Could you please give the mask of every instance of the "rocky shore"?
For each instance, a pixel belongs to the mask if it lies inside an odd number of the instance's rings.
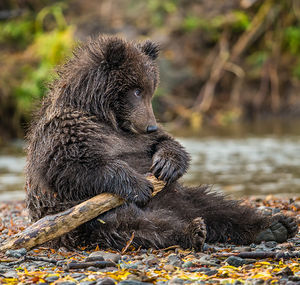
[[[92,251],[82,250],[72,251],[62,248],[56,250],[45,247],[40,247],[27,252],[25,249],[11,250],[0,254],[0,284],[42,284],[71,285],[130,284],[134,285],[147,284],[284,284],[300,284],[300,234],[280,245],[275,242],[265,242],[258,245],[252,244],[248,246],[236,246],[228,244],[205,244],[203,252],[196,252],[192,250],[184,250],[176,246],[160,250],[148,249],[134,249],[128,244],[122,252],[106,251],[96,248]],[[9,202],[0,204],[0,243],[16,233],[24,229],[29,223],[24,202]],[[300,197],[292,199],[278,198],[270,196],[263,199],[253,197],[245,200],[245,203],[250,204],[269,214],[281,211],[288,215],[295,216],[300,222]]]

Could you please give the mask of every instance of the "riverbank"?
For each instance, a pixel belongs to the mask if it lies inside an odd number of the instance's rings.
[[[298,284],[300,280],[300,258],[293,258],[292,255],[300,252],[300,234],[280,245],[275,242],[266,242],[259,245],[241,246],[235,246],[227,244],[205,244],[203,252],[197,252],[190,250],[183,250],[176,246],[162,250],[154,250],[132,249],[129,242],[122,252],[108,251],[102,251],[98,248],[92,251],[81,250],[77,251],[69,251],[63,247],[58,250],[42,247],[26,252],[25,250],[9,251],[0,255],[0,284],[43,284],[72,285],[79,284],[83,285],[102,284],[160,284],[239,284],[280,284]],[[24,229],[29,223],[24,201],[18,202],[6,202],[0,204],[0,242],[5,240],[14,234]],[[300,225],[300,196],[293,198],[277,198],[269,196],[264,199],[253,197],[246,199],[244,203],[257,207],[266,213],[274,213],[281,211],[287,215],[296,217]],[[258,258],[258,251],[267,254],[287,252],[291,255],[286,258]],[[240,258],[233,255],[240,253],[248,253],[248,258]]]

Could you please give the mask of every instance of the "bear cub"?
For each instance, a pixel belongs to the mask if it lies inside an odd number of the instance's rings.
[[[238,244],[248,244],[265,240],[283,242],[297,233],[298,227],[295,220],[280,214],[270,217],[263,216],[254,209],[244,206],[240,202],[224,198],[222,195],[213,193],[206,187],[185,187],[177,181],[188,169],[190,158],[184,148],[171,136],[158,126],[152,109],[151,100],[159,81],[159,73],[156,61],[159,51],[158,45],[150,41],[140,43],[130,42],[114,36],[100,36],[78,48],[71,59],[59,70],[58,77],[51,86],[33,123],[27,136],[28,144],[26,173],[27,205],[31,219],[35,221],[47,215],[63,211],[98,194],[106,192],[117,194],[125,199],[126,203],[120,207],[109,211],[90,221],[52,242],[52,246],[61,246],[74,247],[83,246],[122,249],[134,233],[133,245],[137,248],[163,248],[174,245],[201,250],[203,242],[230,242]],[[153,185],[145,178],[149,171],[167,184],[159,194],[152,198]]]

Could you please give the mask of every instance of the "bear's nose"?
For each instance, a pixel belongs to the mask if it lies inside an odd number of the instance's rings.
[[[158,127],[155,125],[149,125],[147,128],[147,133],[149,133],[157,131]]]

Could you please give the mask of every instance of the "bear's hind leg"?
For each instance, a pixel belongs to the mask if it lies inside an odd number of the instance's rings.
[[[207,233],[207,237],[206,242],[212,243],[217,242],[229,242],[237,244],[249,244],[256,241],[256,236],[271,224],[269,219],[256,212],[255,209],[243,205],[238,201],[227,199],[221,194],[210,192],[207,187],[198,187],[194,188],[185,188],[181,189],[181,196],[186,205],[188,203],[191,205],[183,207],[187,211],[185,214],[191,217],[202,217],[206,223]]]
[[[229,242],[237,244],[249,244],[254,242],[258,242],[270,240],[278,242],[283,242],[297,233],[298,227],[294,218],[288,217],[282,214],[278,214],[272,217],[264,215],[256,211],[256,209],[243,205],[238,201],[227,199],[223,196],[219,194],[209,192],[204,188],[186,188],[184,191],[184,196],[189,197],[193,197],[193,207],[189,207],[191,212],[190,215],[199,216],[203,217],[207,225],[207,242]]]
[[[89,238],[85,241],[86,245],[98,246],[105,248],[113,248],[121,250],[133,236],[132,245],[136,248],[163,248],[175,245],[179,245],[184,248],[189,248],[193,247],[201,249],[205,239],[205,225],[202,219],[189,222],[180,219],[172,212],[164,209],[160,210],[152,211],[148,209],[142,209],[133,204],[129,204],[110,211],[91,222],[86,225],[88,228],[84,230],[90,232]]]

